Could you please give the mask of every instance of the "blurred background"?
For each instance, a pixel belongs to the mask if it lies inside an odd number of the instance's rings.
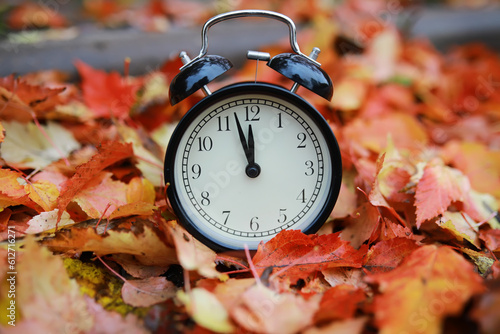
[[[123,71],[123,59],[131,57],[130,74],[139,75],[152,71],[184,49],[193,57],[198,54],[201,45],[200,34],[202,24],[210,17],[226,11],[253,8],[271,10],[283,13],[295,21],[299,29],[299,41],[313,27],[317,39],[326,38],[342,53],[353,53],[362,49],[378,31],[394,26],[406,39],[425,38],[438,50],[444,52],[458,45],[474,42],[483,43],[496,52],[500,51],[500,2],[491,0],[458,0],[436,1],[396,0],[251,0],[116,0],[51,0],[23,1],[5,0],[0,2],[0,77],[15,73],[21,75],[39,70],[58,69],[75,76],[74,60],[79,59],[97,68]],[[247,49],[257,50],[265,46],[283,44],[287,39],[287,27],[281,23],[259,19],[258,25],[250,19],[225,22],[214,27],[209,34],[209,53],[222,55],[230,59],[237,67],[243,64]]]

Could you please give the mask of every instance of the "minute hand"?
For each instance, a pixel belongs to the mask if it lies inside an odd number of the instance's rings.
[[[234,114],[235,118],[238,132],[239,138],[241,143],[247,160],[250,165],[251,161],[251,156],[253,152],[250,151],[249,146],[247,143],[247,141],[243,132],[241,125],[237,116],[235,112]]]
[[[248,136],[248,143],[244,134],[240,123],[235,112],[234,114],[238,131],[239,138],[241,143],[248,163],[245,169],[246,175],[251,178],[255,178],[260,175],[261,170],[259,165],[255,161],[255,146],[253,132],[252,127],[253,126],[249,125]]]

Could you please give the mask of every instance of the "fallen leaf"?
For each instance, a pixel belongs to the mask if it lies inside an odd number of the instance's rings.
[[[124,302],[135,307],[148,307],[165,301],[175,296],[177,292],[177,289],[171,281],[167,281],[165,277],[149,277],[151,278],[128,280],[122,287],[122,297]]]
[[[290,293],[278,293],[260,284],[251,287],[242,294],[239,299],[237,304],[230,310],[231,315],[238,324],[249,331],[261,333],[270,333],[289,334],[296,333],[303,329],[312,322],[314,314],[317,310],[319,306],[319,298],[312,297],[306,300],[302,296]]]
[[[500,151],[491,149],[487,145],[476,142],[464,142],[450,141],[444,148],[445,159],[450,162],[455,167],[460,170],[468,177],[473,188],[477,191],[490,194],[500,199]]]
[[[359,79],[351,78],[345,78],[336,85],[335,90],[335,94],[336,98],[332,100],[332,106],[346,112],[359,109],[363,104],[367,94],[368,90],[368,84]]]
[[[487,229],[489,230],[484,230],[480,231],[480,238],[484,243],[488,249],[494,252],[500,252],[500,229]]]
[[[144,202],[134,202],[132,203],[128,203],[118,207],[113,211],[109,214],[108,219],[114,219],[124,217],[137,215],[142,216],[151,216],[157,208],[156,206],[150,203]]]
[[[98,148],[98,153],[93,156],[89,161],[78,166],[74,175],[62,185],[61,193],[58,202],[59,213],[62,213],[73,199],[87,184],[96,174],[115,163],[124,159],[131,157],[133,153],[131,145],[114,141],[112,142],[105,142],[102,146]]]
[[[58,224],[58,209],[53,210],[48,212],[43,212],[29,220],[27,224],[28,226],[24,233],[30,234],[34,234],[44,232],[50,232],[55,231],[57,225],[59,229],[66,226],[66,227],[75,224],[75,223],[67,212],[64,211]]]
[[[177,297],[186,307],[186,309],[196,323],[212,331],[219,333],[226,333],[234,331],[234,327],[230,321],[228,313],[218,300],[213,294],[202,288],[195,288],[188,292],[178,291]]]
[[[65,328],[71,328],[76,332],[88,332],[94,327],[94,320],[87,308],[87,302],[81,294],[76,282],[68,277],[61,259],[53,255],[44,247],[40,247],[33,238],[27,238],[24,247],[23,255],[16,265],[17,272],[16,279],[16,291],[15,302],[21,316],[16,323],[15,332],[20,333],[26,333],[32,330],[50,333],[58,333]],[[40,310],[50,310],[50,312],[40,312]]]
[[[26,190],[24,184],[25,182],[23,178],[21,173],[4,168],[0,168],[0,211],[7,207],[11,206],[20,205],[25,205],[32,208],[36,208],[36,204],[29,198],[29,194]]]
[[[111,256],[112,260],[117,263],[130,275],[136,278],[142,279],[159,276],[163,274],[168,270],[169,266],[166,265],[162,266],[145,265],[136,260],[134,256],[129,254],[115,254]]]
[[[405,191],[406,186],[410,183],[410,178],[415,169],[410,163],[408,158],[404,158],[397,149],[394,144],[390,136],[387,140],[387,146],[384,153],[380,156],[377,165],[377,175],[373,186],[369,196],[370,201],[373,205],[398,208],[401,207],[400,203],[405,204],[413,200],[413,196]],[[386,202],[388,201],[392,204],[390,205]],[[381,200],[380,196],[384,197]]]
[[[318,324],[322,324],[336,320],[341,320],[353,318],[358,307],[358,304],[365,300],[366,296],[363,290],[351,285],[343,284],[345,285],[338,285],[329,289],[324,293],[320,302],[318,310],[314,316],[314,323]]]
[[[215,262],[217,254],[212,250],[194,238],[178,224],[174,221],[169,221],[166,226],[167,231],[172,238],[175,246],[179,262],[185,270],[195,270],[203,276],[210,278],[220,277],[221,278],[226,277],[226,275],[219,273],[215,268]]]
[[[45,167],[51,163],[60,159],[67,158],[70,153],[80,148],[80,144],[75,140],[72,134],[59,124],[54,122],[49,122],[45,125],[38,126],[33,123],[24,124],[16,122],[2,122],[6,132],[5,138],[1,148],[1,157],[10,165],[19,168],[25,168],[40,169]]]
[[[451,212],[447,211],[443,213],[442,218],[437,222],[440,227],[448,231],[455,236],[457,240],[461,242],[464,240],[468,241],[477,248],[480,248],[479,240],[478,235],[478,227],[475,223],[467,214],[458,212]]]
[[[57,205],[57,199],[60,193],[56,185],[49,181],[45,180],[41,180],[39,181],[31,182],[25,185],[26,192],[27,192],[30,199],[41,207],[44,211],[52,211]]]
[[[418,246],[415,241],[407,238],[397,237],[396,238],[380,241],[370,248],[367,254],[366,260],[363,268],[372,274],[390,271],[394,269],[408,256],[415,250],[419,247]]]
[[[375,322],[381,333],[399,333],[403,331],[410,333],[440,333],[443,320],[447,316],[459,314],[471,296],[485,290],[481,278],[473,269],[472,265],[446,245],[441,247],[428,245],[417,249],[412,253],[394,270],[384,273],[369,275],[366,279],[369,283],[377,284],[380,294],[375,297]]]
[[[129,127],[122,123],[117,123],[117,129],[124,142],[132,144],[134,154],[137,159],[136,167],[140,170],[145,178],[154,186],[159,187],[164,186],[163,171],[163,165],[162,158],[160,158],[145,147],[146,143],[143,142],[138,130]],[[152,141],[149,144],[154,150],[159,148],[152,145]],[[163,156],[163,151],[160,152]]]
[[[63,102],[60,97],[60,93],[66,90],[66,86],[57,85],[57,87],[51,87],[48,85],[33,85],[22,79],[17,78],[13,75],[8,76],[0,79],[0,115],[3,120],[16,121],[24,123],[32,121],[35,118],[43,118],[56,107]]]
[[[355,249],[339,237],[339,233],[317,236],[319,235],[306,235],[297,230],[284,230],[264,244],[260,244],[252,260],[254,263],[255,267],[263,270],[268,267],[282,268],[286,276],[294,280],[306,277],[313,272],[335,267],[352,267],[357,268],[361,267],[362,261],[367,249],[366,247],[362,247],[358,250]]]
[[[432,219],[445,212],[452,203],[458,201],[463,201],[470,189],[470,184],[466,176],[457,170],[439,163],[431,164],[425,167],[423,176],[417,184],[415,196],[415,203],[417,219],[416,222],[418,228],[426,220]]]
[[[340,233],[340,237],[341,239],[349,242],[351,246],[357,249],[367,241],[374,241],[377,237],[376,233],[378,229],[380,220],[380,212],[371,204],[366,202],[357,208],[352,216],[347,219],[346,227]]]
[[[87,215],[91,218],[109,217],[110,213],[114,211],[119,207],[127,204],[126,194],[127,190],[127,185],[120,181],[112,180],[112,174],[108,172],[101,172],[97,174],[85,184],[85,188],[82,189],[73,197],[72,201],[76,202]]]
[[[154,204],[156,196],[154,185],[146,178],[140,177],[133,177],[128,183],[126,197],[127,203],[133,203],[138,202]]]
[[[335,206],[329,218],[335,219],[340,218],[344,218],[350,215],[354,214],[357,207],[356,200],[357,200],[356,191],[353,186],[348,186],[345,181],[344,177],[343,177],[337,202],[336,201]]]
[[[367,286],[363,279],[365,275],[362,269],[358,268],[353,268],[339,267],[337,268],[333,268],[322,270],[322,273],[326,281],[333,287],[340,285],[346,284],[354,286],[360,288],[365,289]]]
[[[101,70],[95,69],[83,62],[78,60],[75,65],[82,80],[82,90],[84,100],[96,117],[115,117],[121,119],[128,117],[132,107],[137,100],[137,93],[141,85],[141,80],[129,77],[122,77],[119,73],[115,72],[107,73]]]
[[[358,118],[346,125],[343,129],[343,134],[347,140],[354,143],[363,149],[379,153],[387,146],[387,137],[389,133],[397,148],[404,149],[412,151],[419,150],[427,144],[428,138],[422,125],[415,120],[412,116],[401,113],[393,113],[393,114],[374,119],[362,119]]]
[[[111,254],[127,254],[134,255],[137,261],[143,265],[160,266],[167,266],[178,262],[174,248],[168,244],[163,233],[152,227],[149,223],[139,219],[135,219],[133,231],[124,229],[116,230],[108,230],[105,235],[98,234],[93,227],[85,228],[78,228],[76,227],[58,232],[54,238],[44,240],[43,244],[47,246],[53,251],[75,253],[90,251],[100,256]]]

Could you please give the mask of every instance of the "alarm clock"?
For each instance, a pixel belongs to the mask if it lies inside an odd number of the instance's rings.
[[[254,249],[283,230],[294,229],[313,234],[322,226],[331,213],[339,193],[342,175],[341,154],[335,137],[328,123],[312,105],[296,93],[299,86],[304,87],[328,100],[332,99],[333,89],[332,81],[316,60],[319,53],[317,48],[308,56],[301,52],[296,40],[296,27],[291,19],[279,13],[261,10],[242,10],[220,14],[207,21],[202,30],[202,45],[200,53],[191,60],[184,51],[180,55],[184,65],[170,84],[169,97],[173,106],[200,89],[205,92],[205,97],[193,106],[179,122],[170,139],[165,156],[164,172],[168,199],[181,224],[196,238],[216,251]],[[243,82],[229,85],[212,92],[206,85],[232,67],[231,62],[224,57],[207,54],[209,28],[218,22],[243,17],[258,17],[278,20],[288,25],[292,52],[272,56],[262,52],[249,51],[247,55],[250,59],[266,60],[267,66],[295,82],[290,89],[266,82]]]

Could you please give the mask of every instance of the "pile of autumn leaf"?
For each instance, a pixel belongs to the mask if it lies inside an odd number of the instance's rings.
[[[74,62],[82,80],[76,84],[66,82],[63,74],[52,71],[0,78],[0,134],[2,166],[0,170],[0,231],[3,242],[0,251],[0,324],[3,333],[146,333],[150,332],[321,333],[409,333],[472,332],[497,333],[500,327],[500,226],[498,212],[500,196],[500,58],[481,45],[464,46],[442,56],[425,42],[405,40],[387,24],[365,36],[362,48],[341,37],[332,17],[318,16],[311,31],[300,36],[304,50],[320,46],[322,68],[331,75],[336,89],[332,102],[325,101],[302,88],[297,92],[313,103],[330,122],[342,151],[344,177],[339,200],[330,218],[318,234],[306,236],[298,231],[284,231],[258,249],[252,257],[217,254],[195,240],[177,223],[165,199],[162,158],[175,123],[201,95],[197,95],[175,107],[168,105],[168,84],[182,64],[177,60],[169,60],[158,70],[137,78],[95,69],[81,61]],[[9,326],[3,314],[9,304],[6,279],[8,225],[16,231],[16,327]],[[212,88],[240,80],[253,80],[256,65],[252,62],[223,82],[214,83]],[[259,69],[260,80],[291,86],[270,69]]]

